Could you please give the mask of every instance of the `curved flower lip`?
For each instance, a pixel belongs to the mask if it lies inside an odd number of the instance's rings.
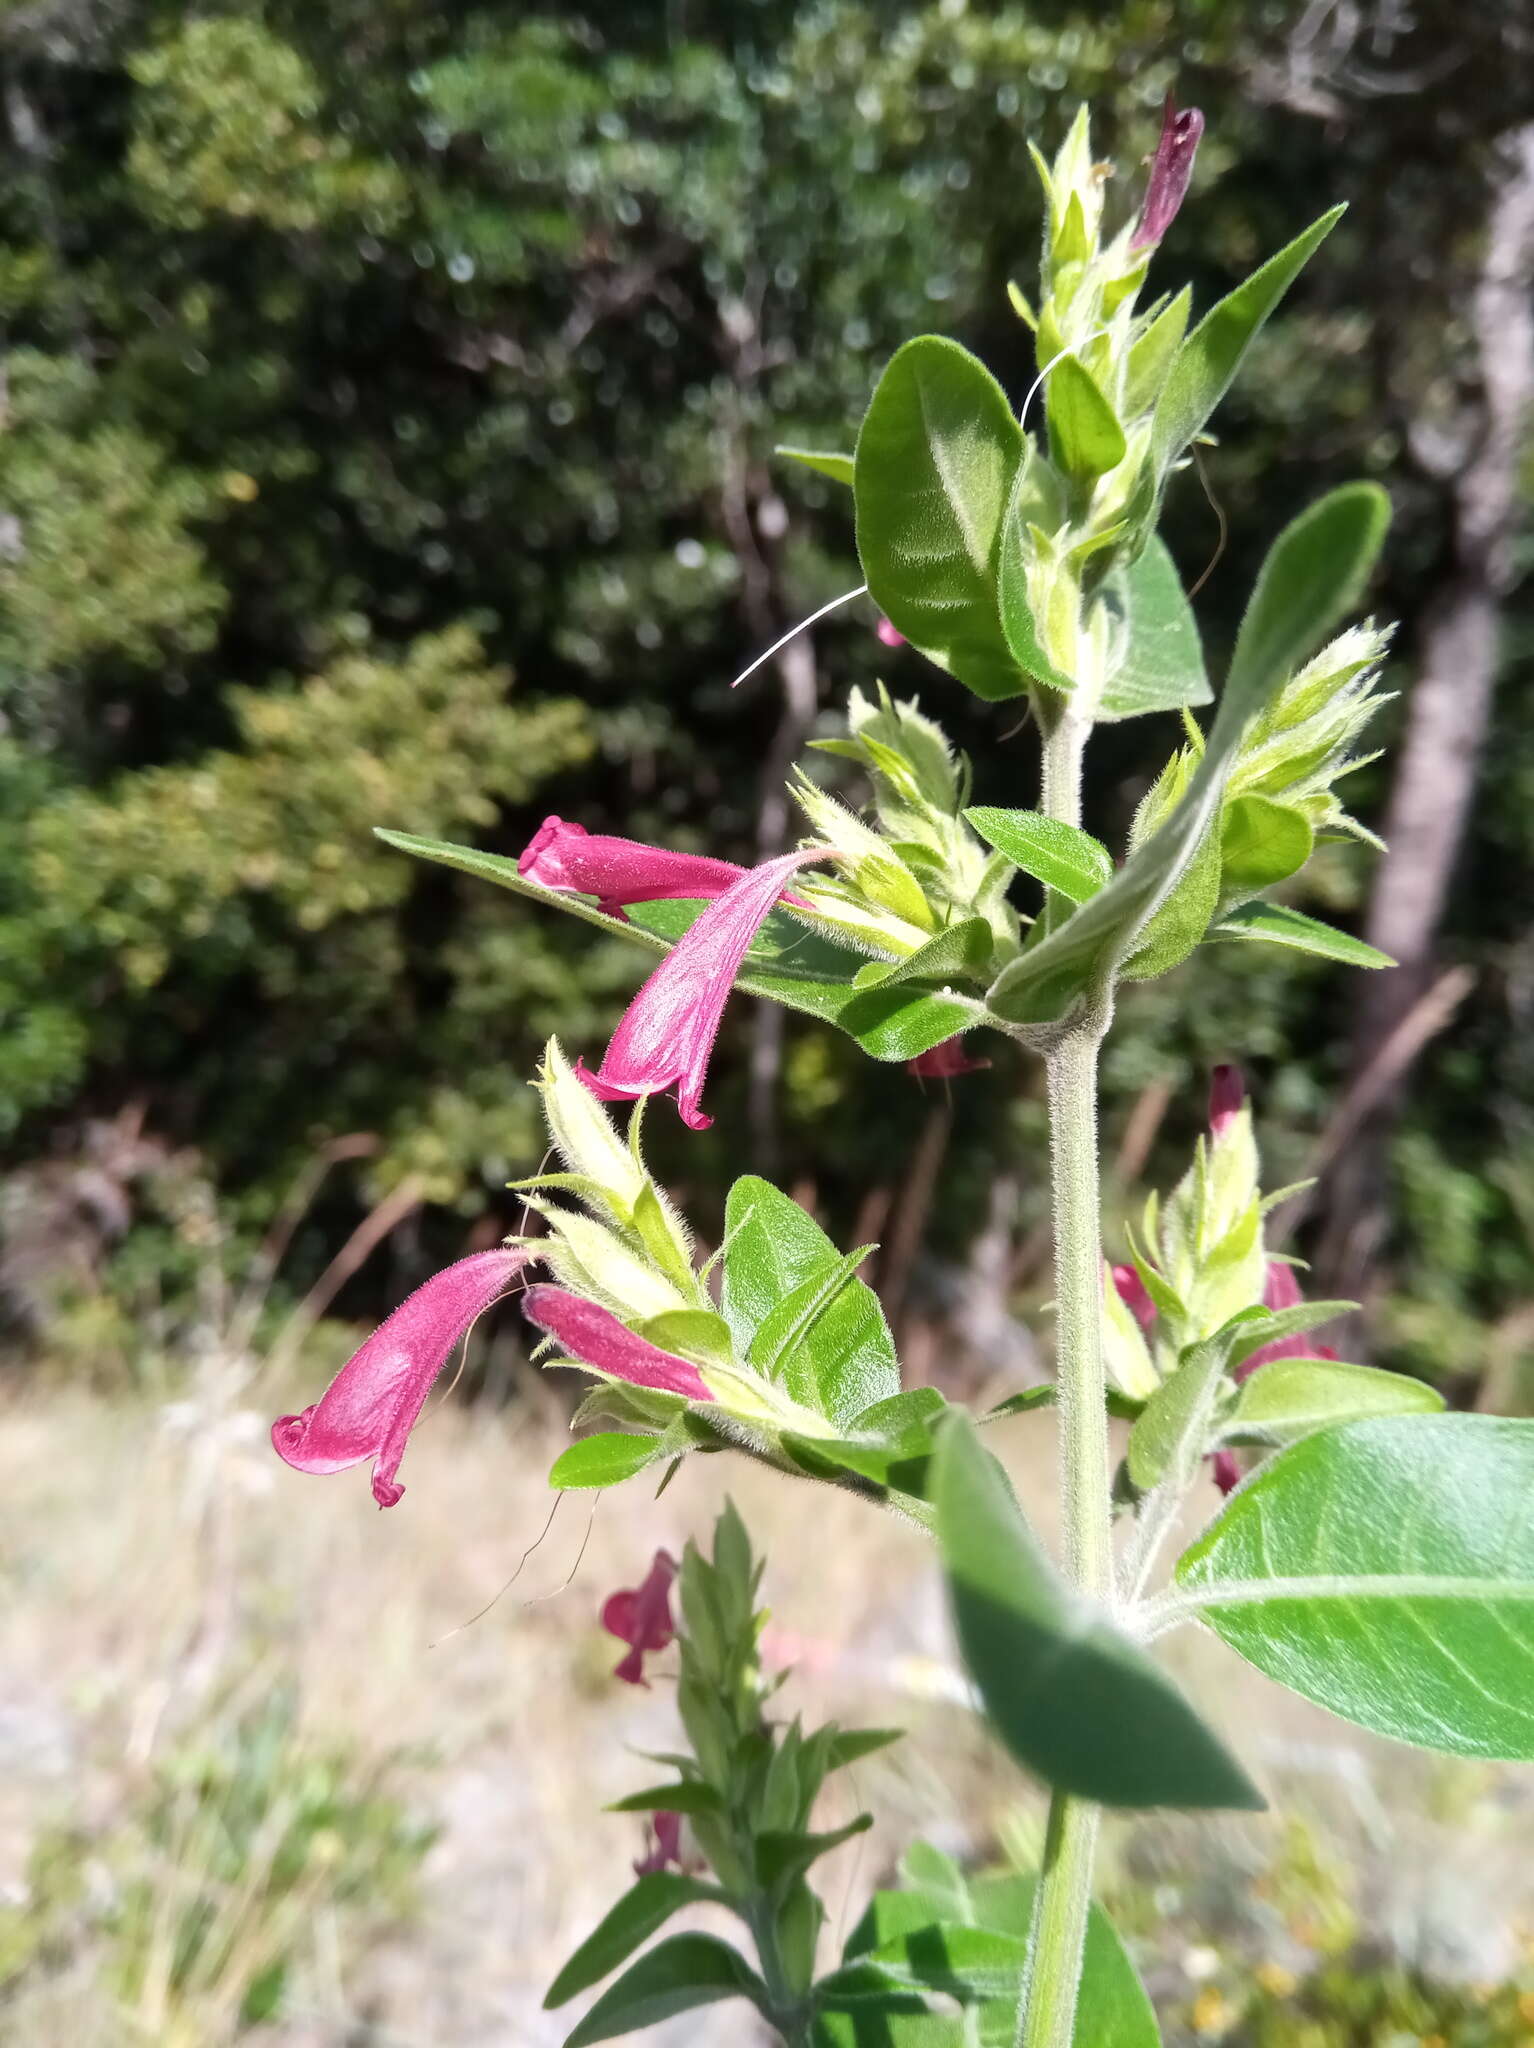
[[[698,1106],[708,1065],[734,979],[760,927],[777,902],[789,877],[802,865],[832,857],[831,849],[818,847],[786,854],[743,873],[693,924],[644,983],[623,1017],[595,1075],[578,1063],[578,1075],[602,1100],[629,1100],[675,1087],[682,1121],[695,1130],[708,1129],[713,1121]]]
[[[523,1248],[502,1248],[469,1256],[440,1271],[409,1296],[341,1368],[320,1400],[297,1415],[279,1418],[270,1431],[274,1449],[293,1469],[312,1474],[331,1474],[374,1457],[372,1492],[380,1507],[395,1506],[405,1490],[393,1477],[433,1384],[470,1326],[506,1289],[534,1255]]]
[[[735,863],[716,857],[681,853],[616,836],[590,833],[582,825],[550,815],[518,858],[518,874],[547,888],[595,896],[602,912],[622,919],[626,905],[647,901],[716,899],[750,871]]]
[[[1205,127],[1203,112],[1194,108],[1179,110],[1170,92],[1165,101],[1162,127],[1151,168],[1145,198],[1130,246],[1132,252],[1158,244],[1170,227],[1182,205],[1190,183],[1197,149]]]
[[[604,1374],[641,1386],[708,1403],[715,1398],[694,1365],[647,1342],[603,1307],[554,1284],[544,1283],[529,1287],[522,1299],[522,1310],[529,1320],[552,1336],[572,1358]]]

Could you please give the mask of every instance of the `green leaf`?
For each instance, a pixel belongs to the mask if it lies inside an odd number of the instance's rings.
[[[1371,1420],[1323,1430],[1279,1453],[1233,1494],[1222,1514],[1178,1563],[1172,1610],[1190,1611],[1263,1673],[1347,1719],[1404,1741],[1453,1754],[1523,1760],[1534,1754],[1534,1422],[1447,1414]]]
[[[604,1810],[611,1812],[638,1812],[671,1811],[683,1814],[711,1814],[721,1811],[723,1803],[720,1793],[712,1786],[700,1780],[680,1780],[631,1794],[610,1803]]]
[[[1150,980],[1170,971],[1188,957],[1203,938],[1218,907],[1222,880],[1221,845],[1215,831],[1208,829],[1170,891],[1138,935],[1134,949],[1123,962],[1121,972],[1129,980]]]
[[[1358,939],[1286,905],[1254,900],[1223,913],[1208,935],[1212,939],[1261,940],[1290,947],[1329,960],[1368,969],[1388,968],[1397,964],[1390,956]]]
[[[917,1499],[926,1499],[928,1468],[935,1445],[934,1422],[948,1404],[935,1388],[910,1389],[876,1404],[855,1418],[847,1437],[836,1439],[785,1434],[784,1447],[806,1470],[823,1477],[834,1477],[839,1470],[849,1472]]]
[[[549,1484],[556,1489],[603,1488],[616,1485],[632,1477],[663,1455],[656,1438],[620,1432],[597,1433],[572,1445],[559,1456],[549,1472]]]
[[[746,1175],[732,1185],[726,1203],[721,1306],[740,1355],[749,1356],[758,1336],[783,1303],[840,1272],[842,1256],[803,1208],[763,1179]],[[807,1404],[843,1427],[872,1405],[899,1392],[899,1372],[892,1338],[876,1295],[863,1282],[852,1277],[801,1342],[800,1355],[784,1363],[793,1385],[814,1390]]]
[[[1245,1311],[1235,1321],[1234,1333],[1228,1324],[1225,1331],[1233,1336],[1228,1347],[1228,1361],[1233,1366],[1239,1366],[1254,1353],[1274,1343],[1308,1332],[1355,1310],[1360,1304],[1349,1299],[1320,1299],[1300,1302],[1283,1310],[1258,1309]]]
[[[946,982],[956,976],[976,980],[983,979],[990,965],[994,942],[992,929],[982,917],[956,919],[917,951],[897,963],[869,962],[860,971],[860,981],[863,987],[882,987],[921,980]]]
[[[1424,1382],[1377,1368],[1323,1359],[1290,1357],[1259,1367],[1243,1384],[1236,1407],[1227,1420],[1223,1432],[1229,1440],[1284,1445],[1330,1425],[1395,1414],[1439,1412],[1444,1407],[1442,1396]]]
[[[855,2048],[932,2042],[935,2048],[967,2048],[977,2037],[960,2019],[927,2017],[949,2031],[929,2035],[915,2031],[913,2020],[891,2021],[889,2033],[876,2031],[866,2009],[880,1989],[939,1988],[982,2001],[978,2018],[980,2043],[1010,2048],[1015,2036],[1022,1967],[1038,1888],[1035,1876],[1009,1874],[978,1878],[950,1898],[924,1889],[878,1892],[847,1944],[848,1959],[865,1958],[874,1968],[861,1980],[846,1969],[831,1980],[847,2011],[827,2040]],[[1108,1914],[1094,1903],[1089,1918],[1073,2039],[1074,2048],[1157,2048],[1159,2036],[1153,2009]]]
[[[1087,484],[1115,469],[1124,458],[1127,449],[1123,429],[1113,409],[1091,375],[1074,355],[1064,355],[1054,364],[1046,380],[1048,418],[1051,450],[1060,469]]]
[[[778,456],[792,460],[851,488],[854,480],[854,457],[850,455],[812,450],[780,444],[773,451]]]
[[[736,1949],[712,1936],[691,1933],[672,1936],[644,1954],[599,1999],[567,2038],[563,2048],[582,2048],[646,2028],[698,2007],[736,1997],[748,1998],[765,2015],[770,2008],[766,1988]]]
[[[1088,833],[1035,811],[972,807],[963,814],[978,834],[1018,868],[1078,904],[1087,901],[1112,878],[1113,866],[1108,849]]]
[[[1314,834],[1306,817],[1294,808],[1257,795],[1249,795],[1227,802],[1222,815],[1220,838],[1222,889],[1238,891],[1264,888],[1290,877],[1306,864],[1314,848]]]
[[[1245,1774],[1162,1671],[1099,1610],[1070,1593],[1057,1577],[1020,1512],[998,1465],[982,1447],[972,1423],[956,1410],[940,1430],[934,1484],[938,1538],[960,1645],[994,1727],[1017,1758],[1050,1785],[1110,1805],[1259,1808],[1263,1802]]]
[[[835,1731],[827,1746],[827,1772],[853,1764],[903,1738],[905,1731],[900,1729],[867,1728]]]
[[[1152,433],[1152,457],[1156,472],[1161,476],[1202,429],[1231,384],[1248,347],[1311,256],[1346,210],[1339,204],[1292,241],[1206,314],[1178,350],[1156,408]]]
[[[1343,485],[1303,513],[1278,536],[1263,565],[1237,641],[1232,667],[1197,771],[1171,816],[1130,858],[1109,884],[1040,943],[1003,970],[988,995],[995,1013],[1017,1022],[1053,1022],[1064,1016],[1087,989],[1106,980],[1195,857],[1220,803],[1223,787],[1248,722],[1354,600],[1379,549],[1389,505],[1375,485]]]
[[[753,1847],[757,1883],[769,1891],[779,1890],[807,1871],[815,1861],[851,1839],[866,1832],[872,1825],[872,1815],[864,1813],[839,1828],[819,1833],[792,1831],[766,1831],[757,1836]]]
[[[1041,510],[1033,487],[1040,465],[1024,461],[1019,467],[1003,525],[997,589],[997,599],[1003,634],[1012,658],[1024,675],[1068,695],[1074,688],[1074,679],[1056,667],[1044,645],[1030,594],[1028,571],[1035,543],[1031,527],[1032,515]]]
[[[1334,622],[1358,603],[1378,555],[1390,520],[1389,499],[1377,484],[1355,483],[1336,488],[1297,517],[1278,537],[1262,566],[1240,627],[1220,710],[1236,704],[1243,724],[1320,643]]]
[[[878,383],[858,437],[854,474],[857,544],[870,594],[894,626],[917,648],[983,698],[1016,697],[1028,688],[1002,633],[997,597],[998,556],[1003,525],[1024,440],[1004,392],[980,362],[953,341],[925,335],[899,348]]]
[[[1106,682],[1097,712],[1098,720],[1107,721],[1208,703],[1212,697],[1196,622],[1170,551],[1155,537],[1133,563],[1107,577],[1100,594],[1113,619]]]
[[[1145,1492],[1156,1486],[1191,1438],[1193,1455],[1201,1453],[1215,1394],[1229,1355],[1230,1341],[1223,1333],[1185,1349],[1177,1366],[1151,1397],[1130,1431],[1127,1458],[1129,1476],[1136,1487]]]
[[[1053,1383],[1026,1388],[1004,1399],[985,1412],[979,1419],[983,1424],[1053,1405],[1057,1397],[1057,1391]]]
[[[543,2002],[545,2010],[553,2010],[608,1975],[677,1911],[690,1904],[717,1900],[722,1896],[716,1887],[678,1873],[661,1872],[642,1875],[609,1911],[558,1973]]]
[[[1192,286],[1185,286],[1149,323],[1129,349],[1124,396],[1125,416],[1133,420],[1153,407],[1163,387],[1173,361],[1185,335],[1192,304]]]

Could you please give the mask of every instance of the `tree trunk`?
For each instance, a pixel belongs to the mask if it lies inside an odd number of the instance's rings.
[[[1395,969],[1365,978],[1351,1045],[1349,1091],[1369,1097],[1371,1072],[1429,989],[1443,911],[1459,853],[1490,719],[1517,507],[1518,462],[1534,388],[1534,127],[1533,123],[1514,132],[1503,145],[1488,211],[1486,247],[1470,310],[1480,390],[1475,429],[1452,468],[1453,557],[1449,577],[1426,608],[1420,631],[1419,674],[1407,701],[1405,732],[1384,828],[1390,852],[1378,869],[1366,926],[1367,939],[1399,962]],[[1331,1179],[1315,1262],[1324,1293],[1365,1299],[1372,1288],[1387,1218],[1388,1148],[1402,1108],[1409,1069],[1402,1065],[1381,1092]]]

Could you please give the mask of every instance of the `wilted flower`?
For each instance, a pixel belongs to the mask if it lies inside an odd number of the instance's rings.
[[[949,1079],[991,1068],[990,1060],[970,1058],[964,1050],[964,1034],[960,1033],[906,1062],[906,1073],[921,1079]]]
[[[823,847],[783,855],[743,874],[700,916],[642,986],[621,1021],[596,1074],[577,1068],[584,1082],[603,1100],[626,1100],[676,1087],[680,1114],[691,1129],[707,1129],[713,1120],[701,1112],[699,1100],[712,1050],[734,980],[754,938],[794,872],[803,864],[828,857]]]
[[[317,1404],[273,1423],[272,1442],[279,1455],[298,1471],[325,1475],[375,1457],[372,1491],[381,1508],[396,1505],[404,1490],[393,1477],[431,1388],[457,1345],[478,1316],[507,1289],[532,1255],[522,1248],[503,1248],[470,1256],[440,1271],[408,1297],[343,1366]]]
[[[1179,110],[1170,92],[1164,104],[1162,128],[1152,165],[1141,213],[1130,245],[1133,251],[1158,244],[1172,223],[1183,202],[1191,179],[1195,156],[1205,126],[1203,112],[1193,108]]]
[[[608,1310],[561,1287],[543,1283],[527,1289],[521,1305],[528,1319],[554,1337],[568,1356],[606,1376],[692,1400],[711,1402],[713,1395],[694,1364],[645,1341]]]
[[[601,1614],[602,1628],[631,1647],[616,1667],[613,1675],[630,1684],[646,1684],[642,1658],[668,1648],[675,1634],[670,1604],[670,1588],[679,1568],[675,1559],[664,1549],[658,1550],[648,1573],[639,1587],[617,1591],[604,1603]],[[657,1815],[657,1835],[662,1817]]]

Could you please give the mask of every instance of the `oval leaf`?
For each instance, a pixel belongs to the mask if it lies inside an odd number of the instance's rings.
[[[1245,1774],[1164,1673],[1099,1610],[1073,1595],[1057,1576],[1025,1521],[996,1462],[982,1447],[972,1423],[956,1411],[940,1429],[934,1479],[937,1532],[959,1643],[993,1725],[1017,1759],[1052,1786],[1110,1805],[1261,1808],[1263,1801]]]
[[[1424,1382],[1377,1368],[1331,1360],[1293,1357],[1276,1360],[1255,1370],[1243,1385],[1237,1405],[1224,1426],[1227,1438],[1283,1445],[1328,1426],[1385,1415],[1440,1412],[1444,1406],[1442,1396]]]
[[[983,839],[1021,870],[1076,903],[1085,902],[1111,879],[1114,864],[1106,847],[1088,833],[1035,811],[973,806],[963,814]]]
[[[1115,412],[1089,372],[1073,355],[1064,355],[1054,365],[1047,378],[1047,407],[1051,450],[1059,466],[1070,476],[1089,483],[1115,469],[1127,453],[1124,433]]]
[[[624,1482],[664,1455],[656,1438],[623,1432],[597,1433],[569,1446],[558,1458],[549,1472],[549,1484],[556,1489],[605,1488]]]
[[[1106,578],[1100,599],[1108,606],[1113,622],[1107,675],[1097,715],[1102,722],[1208,703],[1212,696],[1195,619],[1170,552],[1159,538],[1154,538],[1133,563]]]
[[[1265,888],[1290,877],[1306,864],[1314,848],[1314,835],[1307,819],[1294,808],[1251,794],[1228,802],[1222,814],[1220,840],[1222,889],[1234,892]]]
[[[954,342],[928,335],[908,342],[896,353],[880,379],[858,437],[854,481],[858,549],[871,598],[913,645],[983,698],[1009,698],[1028,688],[1003,637],[997,601],[997,569],[1001,532],[1023,446],[1021,431],[1001,387],[979,361]]]
[[[1266,1675],[1352,1721],[1404,1741],[1458,1755],[1534,1760],[1534,1423],[1459,1414],[1366,1421],[1322,1431],[1283,1451],[1246,1482],[1177,1566],[1177,1611],[1190,1611]]]

